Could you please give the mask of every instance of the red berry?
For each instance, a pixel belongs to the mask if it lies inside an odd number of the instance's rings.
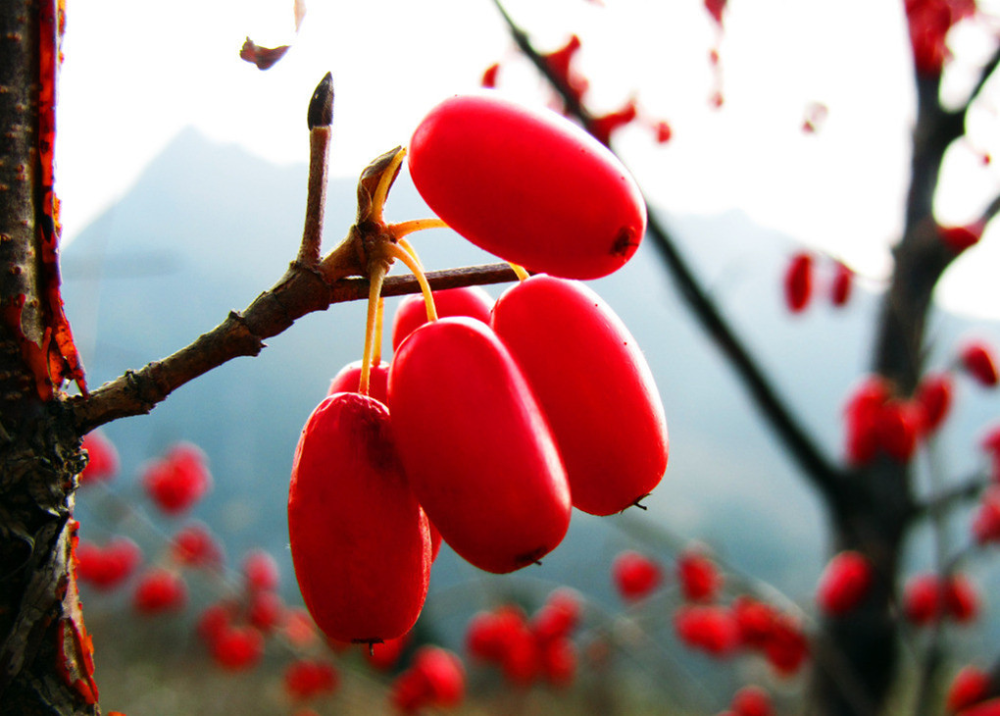
[[[942,611],[942,588],[937,575],[929,573],[913,576],[905,585],[902,600],[902,606],[905,617],[914,625],[922,626],[933,622],[940,618]]]
[[[813,290],[813,256],[805,252],[800,252],[793,255],[787,267],[784,279],[784,287],[786,303],[790,311],[797,313],[803,311],[810,301]]]
[[[663,120],[657,122],[654,127],[656,142],[660,144],[664,144],[670,141],[673,135],[671,126],[667,121]]]
[[[944,608],[947,614],[957,622],[964,624],[975,620],[979,614],[979,599],[977,589],[967,576],[960,574],[953,574],[945,586],[944,595]]]
[[[76,562],[76,576],[82,581],[99,590],[110,590],[124,582],[135,570],[142,561],[142,551],[129,537],[113,537],[103,548],[92,543],[81,541],[74,550]]]
[[[483,73],[480,83],[483,88],[495,88],[497,83],[497,77],[500,67],[500,63],[493,63]]]
[[[414,625],[427,594],[430,565],[430,538],[426,518],[408,485],[392,439],[388,411],[381,403],[356,393],[339,393],[325,399],[313,412],[304,427],[294,457],[289,494],[288,513],[291,552],[296,575],[306,606],[320,628],[329,638],[345,641],[377,642],[403,635]]]
[[[862,554],[852,551],[844,551],[834,556],[827,565],[820,577],[817,589],[816,600],[820,609],[828,615],[843,616],[855,609],[868,594],[873,582],[874,574],[869,560]]]
[[[992,349],[984,343],[979,341],[975,341],[965,344],[960,353],[960,360],[963,367],[968,374],[983,386],[994,387],[1000,382],[996,361]]]
[[[551,593],[545,603],[534,615],[531,620],[531,629],[537,641],[542,642],[568,637],[576,629],[581,617],[580,595],[570,588],[558,588]]]
[[[879,448],[879,426],[883,407],[890,397],[889,387],[885,380],[877,375],[865,378],[853,391],[844,410],[846,429],[846,451],[849,462],[855,465],[861,465],[870,462],[876,455]]]
[[[173,559],[179,564],[184,566],[209,568],[222,566],[223,558],[222,547],[205,523],[193,522],[185,526],[174,535],[170,544],[170,552]]]
[[[469,316],[488,324],[494,301],[485,290],[478,286],[470,286],[436,291],[432,292],[438,317],[453,316]],[[402,299],[395,313],[392,329],[392,349],[396,351],[403,340],[418,327],[428,322],[424,298],[422,294],[413,294]]]
[[[704,4],[706,9],[714,20],[720,25],[722,24],[722,14],[726,6],[727,0],[704,0]]]
[[[545,642],[539,646],[539,656],[542,674],[546,681],[556,687],[566,687],[573,683],[576,675],[578,661],[576,647],[574,643],[568,638],[557,638]]]
[[[609,274],[624,265],[637,249],[645,231],[646,207],[636,184],[614,154],[574,124],[552,112],[537,112],[492,95],[451,97],[432,109],[415,131],[410,146],[410,172],[417,189],[433,211],[451,227],[480,248],[527,268],[569,278],[592,279]]]
[[[938,227],[938,234],[942,241],[955,252],[959,253],[976,244],[981,239],[985,226],[984,224],[976,223],[972,225],[944,227]]]
[[[445,708],[458,705],[464,697],[465,685],[465,673],[460,659],[450,651],[434,646],[424,646],[415,654],[412,666],[398,677],[392,686],[391,699],[395,706],[403,712],[410,713],[424,706],[436,706]]]
[[[763,647],[764,656],[773,669],[780,675],[789,676],[796,674],[809,656],[809,647],[808,642],[798,622],[788,615],[778,614],[774,620],[771,631]]]
[[[644,555],[634,551],[624,551],[617,555],[612,563],[611,570],[613,582],[622,598],[628,601],[633,601],[641,599],[647,596],[659,586],[662,580],[662,570],[658,564]]]
[[[374,668],[385,671],[391,669],[395,666],[409,642],[411,637],[409,632],[397,638],[390,639],[378,644],[374,644],[369,648],[365,646],[364,655],[367,662]]]
[[[213,604],[203,610],[197,622],[196,631],[199,637],[211,646],[231,625],[239,607],[234,602],[222,601]]]
[[[109,480],[117,474],[120,467],[119,455],[113,443],[99,429],[84,436],[81,447],[88,453],[88,463],[79,476],[79,482],[81,486]]]
[[[959,716],[1000,716],[1000,698],[993,698],[968,707],[960,712]]]
[[[778,618],[777,612],[769,605],[742,594],[734,600],[732,606],[732,611],[740,632],[741,642],[747,646],[756,649],[762,649],[770,638]]]
[[[732,698],[730,709],[737,716],[773,716],[774,710],[771,698],[767,691],[757,686],[752,685],[741,688]]]
[[[170,449],[162,459],[154,461],[146,467],[142,479],[143,484],[152,499],[163,512],[169,515],[176,515],[187,511],[208,492],[212,484],[205,455],[201,449],[190,443],[179,443]]]
[[[604,145],[609,145],[612,133],[629,124],[636,119],[638,112],[635,100],[630,100],[620,110],[593,118],[590,129],[593,135]]]
[[[916,402],[922,414],[921,423],[925,432],[933,432],[937,430],[947,417],[952,402],[953,388],[951,376],[946,373],[936,373],[925,376],[918,385],[915,397]]]
[[[847,304],[852,292],[854,272],[846,265],[838,261],[836,267],[831,289],[831,301],[834,306],[841,307]]]
[[[883,404],[877,418],[877,434],[878,442],[883,451],[895,460],[905,463],[911,459],[916,449],[918,436],[923,430],[921,422],[922,413],[916,404],[896,399],[890,399]]]
[[[550,53],[541,56],[551,71],[562,83],[565,89],[579,101],[581,101],[589,86],[588,80],[580,74],[573,71],[571,65],[576,54],[582,46],[580,39],[577,35],[572,35],[563,47]]]
[[[952,713],[965,710],[982,700],[988,693],[991,682],[990,675],[982,670],[972,666],[965,666],[954,677],[949,687],[946,698],[946,709]]]
[[[976,542],[981,545],[1000,542],[1000,490],[994,485],[983,493],[979,507],[974,514],[971,529]]]
[[[741,645],[739,625],[731,611],[722,607],[713,605],[683,605],[674,613],[674,626],[679,639],[691,648],[700,650],[714,657],[723,658],[733,655]]]
[[[251,669],[259,663],[264,654],[264,639],[261,633],[255,628],[251,626],[228,626],[223,628],[210,645],[210,652],[216,663],[223,668],[230,671],[239,671]]]
[[[187,587],[179,575],[171,571],[161,568],[152,568],[141,577],[133,596],[133,605],[136,611],[145,614],[152,615],[181,610],[187,600]]]
[[[333,379],[327,393],[327,397],[340,392],[359,392],[362,369],[362,361],[358,360],[350,363],[340,370]],[[377,366],[372,366],[369,373],[369,389],[368,396],[384,404],[387,399],[387,387],[389,364],[382,360]]]
[[[257,591],[251,597],[247,612],[247,621],[263,633],[268,634],[280,626],[285,616],[285,606],[283,601],[277,593],[270,591]]]
[[[667,466],[669,447],[664,411],[652,374],[634,338],[612,309],[590,288],[581,283],[537,274],[511,287],[497,300],[491,323],[527,379],[549,423],[568,475],[573,506],[590,514],[607,515],[624,510],[651,492],[661,480]]]
[[[695,550],[688,550],[679,555],[677,562],[678,581],[685,599],[692,601],[713,601],[722,585],[722,577],[713,561],[705,555]]]
[[[571,504],[565,472],[545,419],[525,379],[506,348],[487,325],[467,317],[447,317],[418,328],[401,345],[390,371],[389,397],[394,433],[406,474],[416,496],[445,541],[464,559],[486,571],[505,574],[537,561],[560,543],[568,529]]]
[[[284,690],[295,701],[305,701],[321,695],[333,693],[339,684],[339,674],[333,665],[327,662],[314,659],[298,659],[287,666],[284,673]]]
[[[272,555],[261,549],[250,550],[245,556],[242,565],[242,569],[246,590],[251,593],[260,591],[277,589],[280,583],[280,574],[277,562]]]

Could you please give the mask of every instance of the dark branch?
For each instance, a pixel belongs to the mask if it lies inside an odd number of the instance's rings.
[[[989,483],[989,478],[984,474],[978,473],[960,483],[943,490],[914,505],[911,516],[912,520],[922,519],[940,513],[953,507],[958,503],[975,500]]]

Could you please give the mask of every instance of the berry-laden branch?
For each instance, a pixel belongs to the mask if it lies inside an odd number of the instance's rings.
[[[308,115],[310,131],[310,165],[305,226],[297,258],[273,287],[259,295],[243,312],[232,311],[219,325],[168,357],[150,363],[136,371],[129,371],[84,396],[76,396],[65,401],[73,423],[81,434],[119,418],[148,413],[177,388],[235,358],[260,354],[265,340],[284,331],[305,314],[323,310],[336,303],[364,299],[369,296],[370,250],[383,235],[441,226],[440,222],[405,222],[396,229],[383,223],[381,213],[384,195],[373,197],[373,192],[389,161],[400,151],[396,150],[376,159],[363,173],[358,188],[358,219],[344,240],[326,256],[321,258],[320,247],[327,166],[327,154],[333,95],[332,79],[327,74],[314,92]],[[501,263],[429,272],[425,276],[432,289],[507,282],[518,278],[509,264]],[[380,295],[387,296],[415,293],[422,290],[415,276],[386,277]]]
[[[698,280],[678,249],[676,240],[651,210],[648,214],[647,233],[666,263],[682,295],[697,318],[729,360],[761,411],[815,487],[826,496],[836,495],[843,481],[842,471],[823,454],[815,440],[807,433],[725,317]],[[575,118],[592,134],[596,135],[594,118],[580,102],[579,96],[532,45],[526,32],[514,23],[500,0],[494,0],[518,48],[538,69],[561,97],[567,114]]]

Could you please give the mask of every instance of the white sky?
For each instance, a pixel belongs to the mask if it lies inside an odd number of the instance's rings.
[[[761,223],[788,232],[804,243],[841,256],[862,273],[878,278],[888,269],[888,246],[900,231],[913,103],[901,3],[858,0],[731,0],[721,45],[723,108],[711,109],[708,100],[716,84],[707,58],[717,33],[699,0],[604,0],[604,6],[584,0],[508,0],[507,9],[543,49],[556,49],[574,32],[584,41],[578,62],[591,83],[590,104],[597,113],[617,108],[633,94],[648,114],[671,122],[675,139],[657,147],[647,133],[630,129],[616,136],[617,146],[652,202],[675,212],[713,213],[739,207]],[[516,55],[491,0],[307,0],[308,12],[298,37],[293,36],[292,0],[176,0],[167,4],[130,0],[89,0],[69,5],[59,99],[57,189],[63,202],[64,238],[69,241],[128,189],[143,169],[183,127],[193,126],[214,139],[236,143],[273,162],[305,162],[309,151],[304,114],[313,89],[327,70],[333,71],[336,97],[332,166],[334,175],[356,177],[369,160],[407,139],[423,113],[446,96],[475,88],[486,66],[502,59],[501,86],[526,102],[546,102],[539,79]],[[1000,190],[1000,130],[994,106],[974,117],[977,150],[991,151],[997,161],[985,167],[971,150],[953,152],[937,209],[941,222],[966,222]],[[1000,318],[1000,230],[994,230],[950,268],[938,297],[950,307]],[[264,73],[237,58],[246,35],[265,46],[295,42],[287,57]],[[957,34],[958,67],[970,64],[991,48],[975,31]],[[826,104],[830,113],[817,135],[800,132],[805,109],[812,101]],[[962,73],[956,69],[954,86],[960,92]]]

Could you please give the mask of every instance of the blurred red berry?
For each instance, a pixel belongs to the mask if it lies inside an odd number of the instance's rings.
[[[383,642],[374,644],[364,649],[364,658],[373,668],[384,671],[391,669],[396,665],[409,642],[412,634],[408,632],[402,636],[390,639]]]
[[[210,529],[204,523],[195,521],[183,526],[173,537],[170,544],[170,553],[176,563],[189,567],[216,568],[221,566],[223,559],[222,547]]]
[[[187,588],[185,583],[179,575],[169,570],[161,568],[152,568],[142,575],[133,596],[133,605],[136,611],[142,614],[153,615],[177,611],[183,608],[187,600]]]
[[[855,551],[843,551],[833,557],[827,565],[820,577],[816,597],[817,604],[822,611],[831,616],[844,616],[858,606],[868,594],[873,582],[874,574],[871,564],[865,556]]]
[[[962,226],[942,227],[938,226],[938,234],[941,240],[955,252],[959,253],[976,244],[981,238],[985,225],[977,222],[973,224]]]
[[[722,15],[726,5],[726,0],[704,0],[704,5],[707,11],[717,24],[722,25],[723,19]]]
[[[846,453],[848,461],[854,465],[865,465],[875,458],[879,447],[879,426],[883,407],[890,398],[890,392],[887,382],[879,376],[869,376],[854,388],[848,400],[844,411],[846,432]]]
[[[831,288],[831,301],[834,306],[841,307],[847,304],[853,289],[854,273],[848,266],[843,263],[838,261],[835,267],[835,272]]]
[[[978,591],[975,586],[966,575],[959,573],[952,575],[944,587],[944,607],[946,614],[959,623],[963,624],[973,621],[978,617],[980,610]]]
[[[903,614],[911,624],[922,626],[932,623],[940,618],[942,611],[942,589],[939,578],[933,573],[923,573],[912,577],[905,583],[902,599]]]
[[[577,101],[581,101],[589,86],[587,79],[578,73],[573,71],[571,67],[573,58],[581,47],[581,41],[577,35],[572,35],[565,46],[555,51],[541,56],[554,76],[559,80]]]
[[[305,608],[294,608],[286,611],[285,618],[281,628],[282,635],[293,647],[301,649],[307,648],[318,641],[317,627]]]
[[[579,623],[581,616],[580,595],[574,590],[563,587],[552,591],[546,601],[533,616],[530,622],[531,631],[539,642],[546,642],[555,639],[568,637],[575,629]]]
[[[247,621],[263,633],[268,634],[280,626],[284,620],[286,611],[284,602],[276,592],[263,590],[258,590],[251,595],[247,611]]]
[[[898,462],[906,463],[911,459],[916,449],[919,435],[922,431],[922,413],[917,404],[897,399],[891,399],[883,403],[878,414],[876,432],[879,445],[883,451]]]
[[[436,706],[445,708],[458,705],[463,700],[465,688],[465,672],[460,659],[450,651],[434,646],[424,646],[415,654],[412,666],[398,677],[391,688],[391,700],[398,709],[407,713],[413,712],[424,706]]]
[[[804,252],[798,252],[792,256],[787,266],[784,278],[784,289],[786,304],[789,310],[794,313],[802,312],[807,306],[812,296],[813,290],[813,270],[814,260],[811,254]]]
[[[995,357],[992,348],[982,341],[974,341],[966,344],[960,351],[960,361],[962,366],[969,375],[983,386],[990,387],[995,387],[1000,379]]]
[[[560,637],[546,641],[540,646],[539,655],[542,674],[547,683],[557,687],[567,687],[575,680],[578,662],[576,646],[569,638]]]
[[[672,138],[673,134],[671,126],[666,120],[660,120],[654,125],[655,141],[659,144],[667,144]]]
[[[772,630],[764,646],[763,651],[766,660],[779,675],[786,676],[791,676],[798,672],[809,656],[809,643],[797,620],[785,614],[776,615]]]
[[[679,639],[690,648],[701,650],[713,657],[720,658],[731,656],[741,645],[740,628],[732,612],[724,607],[712,605],[681,605],[674,614],[674,623],[675,631]]]
[[[993,698],[973,705],[959,712],[959,716],[1000,716],[1000,698]]]
[[[730,710],[737,716],[773,716],[774,712],[773,704],[770,695],[763,688],[753,685],[749,685],[738,690],[731,701]]]
[[[483,88],[495,88],[497,85],[497,77],[500,67],[500,63],[493,63],[483,73],[480,83]]]
[[[275,590],[280,584],[280,574],[277,562],[269,553],[263,550],[258,549],[248,552],[243,561],[242,568],[246,588],[248,592]]]
[[[949,373],[933,373],[925,376],[918,385],[915,396],[915,400],[922,414],[921,423],[925,432],[930,433],[936,431],[945,420],[949,412],[953,395],[953,382]]]
[[[1000,542],[1000,488],[994,485],[984,491],[980,503],[972,518],[971,529],[975,541],[980,545]]]
[[[742,594],[734,600],[731,608],[740,633],[741,642],[749,647],[757,649],[763,648],[773,631],[777,613],[772,606]]]
[[[603,144],[609,144],[612,134],[619,129],[633,122],[638,117],[637,106],[635,100],[629,100],[621,109],[593,118],[590,128],[592,134]]]
[[[212,482],[205,455],[201,449],[190,443],[179,443],[171,448],[163,458],[154,461],[147,465],[142,476],[142,483],[150,497],[163,513],[170,515],[176,515],[187,511],[207,493],[211,487]]]
[[[686,550],[679,555],[677,561],[677,573],[680,586],[684,598],[690,601],[711,601],[715,599],[723,583],[722,577],[715,563],[706,555],[696,550]]]
[[[991,679],[988,673],[969,664],[958,671],[949,686],[946,697],[946,709],[953,713],[966,709],[982,700],[987,694],[991,683]]]
[[[293,701],[306,701],[319,696],[333,693],[339,685],[339,674],[333,665],[327,662],[314,659],[297,659],[286,667],[283,680],[284,690]]]
[[[132,574],[142,561],[142,551],[130,538],[119,536],[111,539],[103,548],[93,543],[82,541],[77,545],[74,551],[76,562],[76,575],[79,580],[101,590],[110,590],[120,585]]]
[[[83,486],[108,481],[116,475],[120,468],[120,460],[117,450],[112,442],[98,429],[84,436],[81,448],[88,452],[88,463],[79,476],[79,484]]]
[[[196,630],[197,635],[209,645],[213,644],[231,625],[238,608],[235,603],[227,601],[221,601],[210,605],[202,611],[197,621]]]
[[[659,565],[647,556],[634,551],[624,551],[616,556],[611,565],[612,578],[620,596],[627,601],[634,601],[639,600],[647,596],[659,586],[662,580],[662,571]]]
[[[249,625],[241,626],[228,626],[223,629],[210,644],[210,652],[214,661],[223,668],[230,671],[241,671],[251,669],[257,665],[263,657],[264,649],[264,637],[257,629]]]

